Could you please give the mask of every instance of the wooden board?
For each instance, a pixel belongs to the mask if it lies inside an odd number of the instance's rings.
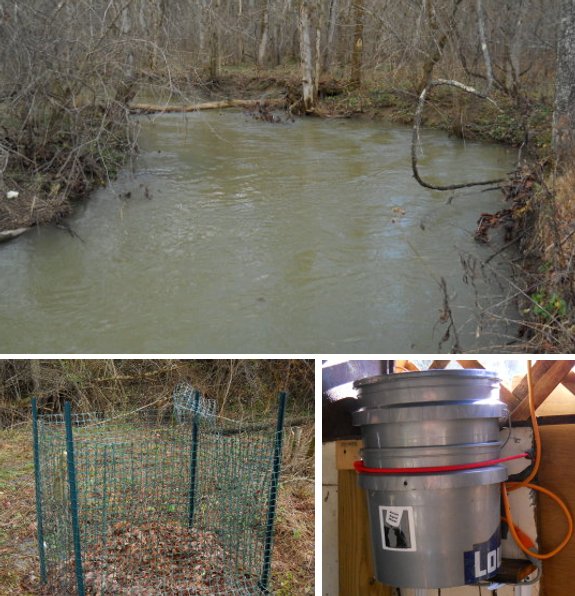
[[[475,360],[458,360],[457,362],[465,369],[484,369],[484,366],[479,361]]]
[[[575,394],[575,372],[571,371],[563,379],[562,383],[568,390]]]
[[[336,466],[338,470],[355,470],[353,463],[361,458],[361,449],[363,446],[363,440],[342,440],[336,442]]]
[[[535,407],[537,408],[550,394],[570,371],[575,364],[575,361],[567,360],[560,360],[556,361],[540,361],[536,362],[532,369],[533,388]],[[513,420],[526,420],[529,416],[529,412],[527,382],[526,376],[517,387],[512,391],[518,401],[518,405],[512,409],[512,416]]]
[[[575,425],[541,426],[542,450],[542,459],[539,474],[539,483],[559,495],[569,507],[573,515],[575,511],[575,467],[573,463],[573,455],[575,451]],[[544,596],[564,596],[572,593],[575,582],[575,539],[572,539],[563,551],[554,557],[543,562],[543,572],[542,579]],[[553,501],[544,496],[538,501],[541,548],[544,553],[552,550],[562,539],[566,530],[566,521],[561,511]]]
[[[429,370],[442,369],[446,368],[451,362],[451,360],[434,360],[429,366]]]
[[[523,400],[527,399],[528,393],[528,386],[527,375],[524,374],[518,384],[513,389],[513,394],[510,400],[506,402],[512,411],[521,404]],[[550,360],[543,360],[533,363],[532,370],[532,375],[533,383],[536,384],[543,375],[550,369],[554,362]]]
[[[366,499],[364,492],[358,485],[356,471],[340,470],[338,474],[338,528],[339,550],[339,578],[340,596],[392,596],[391,588],[383,585],[375,580],[374,576]]]
[[[322,563],[322,596],[337,596],[339,592],[338,536],[338,525],[337,521],[338,509],[338,474],[335,463],[336,457],[335,442],[322,443]]]
[[[561,415],[575,415],[575,395],[562,384],[560,384],[547,398],[543,404],[537,409],[537,416],[541,417]]]

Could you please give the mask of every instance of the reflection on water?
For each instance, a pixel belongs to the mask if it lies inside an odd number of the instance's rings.
[[[477,245],[472,238],[478,213],[502,208],[498,192],[466,192],[447,202],[448,195],[419,188],[409,169],[410,130],[371,122],[303,120],[285,126],[256,122],[237,112],[165,115],[142,123],[141,155],[133,172],[124,172],[111,188],[99,190],[69,221],[80,240],[55,227],[42,228],[0,248],[0,341],[2,352],[207,353],[435,352],[445,328],[435,325],[443,303],[438,281],[443,276],[449,285],[451,306],[460,327],[463,347],[472,350],[495,342],[492,336],[475,339],[474,291],[461,280],[460,253],[488,256],[493,249]],[[438,132],[425,132],[421,171],[433,181],[452,182],[498,176],[510,166],[513,156],[503,148],[458,142]],[[482,305],[497,301],[501,288],[480,284]]]

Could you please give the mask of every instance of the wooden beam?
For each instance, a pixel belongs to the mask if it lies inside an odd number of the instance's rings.
[[[419,371],[420,370],[415,364],[408,360],[395,360],[395,372],[415,371]],[[399,369],[404,369],[402,370],[397,370]]]
[[[562,383],[571,393],[575,394],[575,372],[571,371],[570,371],[563,380]]]
[[[567,360],[560,360],[556,361],[539,361],[532,367],[533,389],[535,408],[537,408],[551,393],[575,365],[575,361]],[[527,381],[526,376],[513,392],[514,396],[518,399],[519,403],[511,410],[513,420],[524,420],[528,418],[529,412]]]
[[[506,403],[511,411],[512,411],[526,398],[529,393],[527,382],[527,375],[525,374],[512,392],[512,394]],[[531,371],[531,375],[533,379],[533,383],[537,383],[542,376],[550,369],[553,364],[553,360],[540,360],[534,363]]]
[[[538,408],[537,413],[538,417],[563,416],[575,415],[575,396],[561,383],[554,389],[542,405]]]
[[[485,367],[477,360],[458,360],[457,362],[463,367],[461,368],[470,369],[484,369]]]
[[[363,445],[363,440],[341,440],[336,442],[336,468],[339,470],[355,470],[353,463],[361,458],[361,449]]]
[[[542,457],[538,478],[541,485],[551,490],[562,498],[572,512],[575,499],[575,468],[573,464],[573,454],[575,450],[575,425],[558,425],[541,427]],[[543,562],[542,583],[545,596],[563,596],[572,592],[575,581],[575,540],[572,539],[559,554]],[[544,495],[538,499],[538,512],[540,548],[542,552],[548,552],[554,549],[565,534],[567,523],[558,505]]]
[[[525,374],[522,379],[512,391],[513,396],[509,402],[508,405],[512,411],[528,396],[528,388],[527,375]],[[551,367],[554,361],[548,360],[541,361],[536,361],[532,367],[532,378],[535,385],[540,379]]]
[[[429,367],[429,370],[439,369],[443,369],[447,367],[451,362],[451,360],[434,360]]]
[[[503,383],[500,383],[500,399],[509,407],[507,408],[511,409],[515,403],[516,405],[516,399],[514,395],[511,390],[506,387]]]
[[[392,592],[390,587],[385,586],[375,580],[373,565],[366,498],[364,492],[358,485],[356,471],[340,470],[338,474],[338,531],[339,553],[339,596],[391,596]]]

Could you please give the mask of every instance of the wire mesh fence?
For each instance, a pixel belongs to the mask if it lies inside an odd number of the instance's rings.
[[[214,403],[187,387],[179,387],[174,396],[174,414],[169,416],[143,411],[108,419],[99,414],[72,414],[68,402],[63,415],[38,415],[34,402],[34,434],[39,550],[43,594],[130,595],[192,594],[209,595],[269,593],[272,540],[281,457],[285,395],[280,393],[277,421],[253,427],[216,416]]]
[[[210,420],[214,423],[217,410],[217,405],[216,400],[205,397],[196,391],[190,386],[185,384],[181,384],[176,387],[174,394],[174,414],[177,421],[181,423],[193,421],[194,416],[200,416],[206,420]]]

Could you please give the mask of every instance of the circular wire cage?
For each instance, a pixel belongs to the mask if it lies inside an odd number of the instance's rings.
[[[246,425],[216,416],[215,403],[188,387],[178,387],[174,395],[174,412],[168,416],[142,411],[107,419],[99,414],[72,414],[68,403],[63,415],[38,415],[34,402],[34,436],[39,547],[42,594],[117,595],[215,595],[268,593],[273,531],[281,456],[285,394],[280,395],[277,421],[268,424]]]

